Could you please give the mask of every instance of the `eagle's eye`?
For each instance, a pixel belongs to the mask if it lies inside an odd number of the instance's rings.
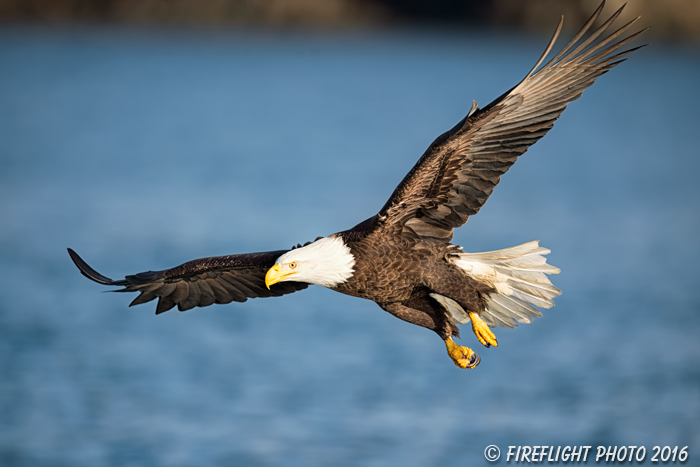
[[[297,266],[297,262],[295,261],[290,263],[289,264],[289,268],[291,269],[295,269]]]

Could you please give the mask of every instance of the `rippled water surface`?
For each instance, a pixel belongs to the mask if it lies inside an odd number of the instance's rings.
[[[340,36],[83,29],[0,29],[0,262],[0,466],[327,466],[482,465],[487,445],[689,445],[693,464],[700,453],[700,302],[699,280],[700,197],[698,152],[700,52],[657,44],[635,54],[572,104],[552,131],[507,174],[482,212],[456,233],[454,241],[470,252],[498,249],[537,239],[552,250],[549,261],[563,269],[553,282],[564,291],[555,308],[531,324],[512,330],[496,329],[499,348],[479,348],[483,363],[474,371],[457,370],[434,333],[397,320],[373,304],[315,287],[291,296],[154,316],[154,303],[127,309],[131,296],[109,293],[80,276],[64,250],[71,246],[103,274],[113,277],[151,269],[164,269],[197,257],[283,248],[349,227],[376,212],[434,137],[463,117],[474,98],[483,106],[517,82],[540,54],[546,38],[471,34],[396,33]],[[462,342],[480,347],[467,326]]]

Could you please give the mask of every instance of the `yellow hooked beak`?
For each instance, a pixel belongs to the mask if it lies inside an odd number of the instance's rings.
[[[275,284],[283,280],[292,275],[298,273],[295,271],[291,271],[285,273],[281,272],[281,268],[279,264],[276,264],[268,270],[265,277],[265,283],[267,288],[270,289],[270,286]]]

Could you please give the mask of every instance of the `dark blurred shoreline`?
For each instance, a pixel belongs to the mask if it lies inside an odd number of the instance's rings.
[[[561,15],[565,15],[565,30],[569,32],[586,20],[599,4],[599,0],[460,0],[436,0],[429,2],[418,0],[112,0],[0,0],[0,25],[5,26],[16,24],[120,24],[206,28],[228,28],[235,27],[277,29],[305,29],[328,30],[377,29],[408,26],[506,28],[530,31],[551,31]],[[621,20],[629,20],[641,14],[641,24],[654,26],[648,35],[669,39],[696,42],[700,41],[700,3],[696,0],[631,0],[626,8]],[[604,14],[610,14],[623,4],[624,0],[609,0]]]

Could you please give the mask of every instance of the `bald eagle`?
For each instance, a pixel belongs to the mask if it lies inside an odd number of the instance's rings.
[[[470,254],[451,242],[454,230],[480,211],[503,175],[522,154],[549,131],[564,109],[598,78],[639,47],[616,53],[643,31],[617,40],[639,17],[598,41],[622,10],[616,12],[596,30],[586,35],[604,7],[604,1],[569,43],[542,67],[563,26],[563,16],[542,56],[522,81],[481,110],[475,101],[467,115],[450,130],[436,138],[377,214],[351,228],[291,249],[196,259],[171,269],[138,273],[115,281],[96,272],[71,249],[67,251],[82,274],[99,284],[124,287],[116,291],[141,293],[129,306],[141,304],[158,298],[156,315],[178,306],[179,311],[254,298],[286,295],[316,284],[352,296],[373,300],[384,310],[405,321],[433,330],[445,342],[448,354],[460,368],[475,368],[481,359],[472,349],[456,344],[452,339],[459,336],[458,324],[470,323],[479,342],[487,347],[498,345],[491,328],[499,326],[512,328],[542,315],[537,308],[551,308],[560,292],[545,275],[559,273],[559,269],[546,263],[545,255],[551,252],[534,241],[503,250]]]

